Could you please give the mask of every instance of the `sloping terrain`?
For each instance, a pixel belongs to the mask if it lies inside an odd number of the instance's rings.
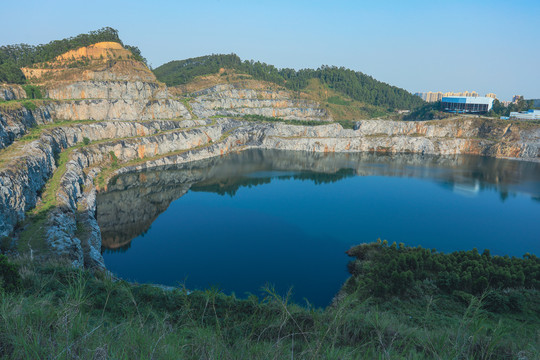
[[[15,99],[0,104],[0,235],[12,237],[11,246],[21,253],[29,252],[36,256],[63,258],[75,266],[104,268],[100,252],[101,234],[96,219],[96,194],[118,173],[142,168],[185,163],[252,148],[321,152],[372,152],[434,154],[473,154],[538,161],[540,148],[540,128],[535,125],[470,118],[447,120],[440,122],[405,122],[385,120],[363,120],[349,123],[351,128],[347,129],[332,121],[332,114],[342,110],[341,116],[362,119],[361,115],[381,108],[353,100],[317,78],[310,79],[302,91],[292,91],[289,87],[221,67],[215,73],[193,77],[191,82],[172,88],[160,83],[149,69],[118,42],[106,41],[71,50],[45,62],[33,64],[23,69],[31,81],[31,94],[41,94],[45,99]],[[23,94],[17,86],[3,86],[10,97],[21,98]]]

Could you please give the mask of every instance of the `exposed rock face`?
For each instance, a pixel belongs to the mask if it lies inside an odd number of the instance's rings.
[[[93,44],[89,46],[69,51],[56,57],[55,61],[69,61],[73,59],[77,60],[83,58],[96,59],[100,59],[104,61],[107,59],[115,59],[123,57],[127,58],[132,55],[130,51],[124,49],[120,43],[114,42],[98,42],[100,43]]]
[[[112,122],[74,125],[55,128],[46,132],[38,139],[23,146],[14,158],[0,168],[0,237],[8,235],[12,230],[17,221],[24,219],[24,213],[36,205],[39,193],[56,168],[56,163],[55,159],[62,150],[80,143],[85,136],[91,141],[129,137],[145,136],[163,131],[168,131],[196,126],[209,123],[209,121],[157,121],[144,123],[130,122]],[[129,153],[132,159],[149,152],[144,144],[139,145],[135,139],[131,139],[131,149],[123,150],[122,145],[114,144],[109,144],[104,148],[99,148],[92,150],[92,146],[84,149],[90,158],[81,163],[92,164],[108,158],[109,151],[118,151],[118,156],[124,159],[128,159],[125,154]],[[196,143],[209,140],[205,134],[199,132],[197,140],[192,140]],[[76,200],[72,200],[70,205],[76,208]],[[149,139],[145,138],[140,142],[149,143]],[[117,140],[121,144],[127,144],[121,140]],[[182,135],[168,135],[173,137]]]
[[[12,84],[0,84],[0,100],[8,101],[11,100],[25,99],[27,97],[26,93],[22,87],[23,86]]]
[[[289,94],[283,91],[270,91],[235,88],[233,85],[217,85],[213,87],[202,91],[191,94],[196,98],[192,104],[193,112],[200,117],[208,117],[217,115],[224,116],[259,115],[269,117],[279,117],[288,120],[330,120],[329,115],[325,110],[319,107],[317,103],[304,100],[296,100],[290,99]]]
[[[0,149],[7,147],[17,139],[23,136],[30,128],[52,122],[53,120],[48,108],[44,107],[32,111],[20,106],[20,109],[0,111]]]
[[[173,119],[191,119],[190,114],[182,102],[175,100],[167,99],[155,100],[145,99],[141,100],[105,99],[89,99],[87,100],[81,100],[55,103],[53,109],[56,118],[66,120],[127,120],[131,121],[142,120]]]
[[[142,120],[165,119],[190,119],[191,115],[182,102],[171,98],[165,85],[158,83],[154,75],[143,63],[130,59],[132,54],[117,43],[105,42],[74,50],[59,56],[53,61],[45,64],[36,64],[31,68],[22,68],[25,75],[43,88],[45,97],[60,101],[51,103],[50,109],[56,119],[67,120]],[[70,67],[68,62],[83,59],[89,63],[81,67]]]
[[[152,195],[156,200],[183,194],[194,181],[204,180],[206,176],[191,162],[199,160],[207,161],[225,154],[250,149],[279,149],[318,153],[381,152],[391,154],[404,152],[439,155],[470,154],[515,158],[539,162],[540,152],[540,126],[521,127],[492,121],[470,120],[427,122],[359,121],[353,129],[344,129],[338,124],[314,126],[296,126],[279,123],[259,123],[238,120],[238,116],[250,114],[299,120],[329,120],[329,114],[316,103],[293,99],[287,92],[245,89],[229,85],[220,85],[192,94],[191,105],[195,117],[206,118],[216,115],[237,117],[236,119],[196,120],[182,101],[172,98],[164,84],[159,84],[145,64],[129,59],[120,46],[103,43],[103,47],[88,48],[60,58],[53,66],[28,68],[28,76],[34,76],[51,99],[33,112],[23,108],[0,112],[0,149],[8,147],[0,153],[0,237],[11,234],[15,226],[40,200],[40,193],[57,168],[60,151],[68,149],[68,160],[55,182],[55,207],[47,214],[46,241],[55,256],[67,258],[75,266],[104,268],[101,253],[101,231],[96,220],[96,186],[93,182],[103,169],[117,163],[121,165],[131,161],[138,164],[116,170],[116,174],[166,165],[183,164],[188,171],[169,181],[176,184],[173,190]],[[54,120],[96,120],[77,124],[56,126],[43,131],[37,140],[10,145],[33,126],[50,123]],[[126,216],[126,223],[140,218],[151,219],[157,209],[143,202]],[[77,56],[91,58],[89,65],[82,68],[72,68],[66,65]],[[326,166],[324,161],[303,162],[304,168]],[[125,242],[120,236],[110,241],[116,246],[122,246]],[[83,147],[72,148],[85,138],[93,142]],[[23,96],[16,89],[8,96]],[[110,59],[101,59],[102,55],[111,53]]]
[[[58,56],[53,60],[45,63],[35,64],[30,67],[20,69],[27,79],[43,83],[63,81],[99,80],[104,81],[127,80],[133,81],[137,80],[146,81],[155,81],[153,74],[145,65],[138,61],[131,60],[132,56],[131,52],[123,48],[121,44],[113,42],[103,42],[69,51]],[[69,66],[75,61],[82,61],[87,63],[82,68],[79,66]]]
[[[92,144],[72,152],[56,196],[57,208],[49,215],[48,242],[55,253],[70,259],[75,266],[103,267],[99,254],[100,234],[95,217],[95,190],[93,179],[103,166],[112,162],[111,152],[121,162],[147,158],[149,160],[139,165],[122,168],[117,173],[175,164],[184,164],[246,149],[282,149],[309,152],[383,152],[390,153],[409,152],[423,154],[470,154],[513,157],[538,161],[540,153],[540,136],[538,128],[524,129],[483,124],[472,121],[428,123],[400,123],[376,121],[358,123],[357,130],[346,130],[337,124],[314,126],[296,126],[279,123],[257,123],[225,119],[214,121],[180,121],[118,122],[91,123],[58,127],[44,133],[40,139],[25,145],[23,155],[13,161],[13,166],[6,166],[0,172],[0,234],[9,234],[16,222],[24,217],[24,212],[36,204],[40,190],[55,169],[55,158],[60,151],[82,141],[83,136],[93,140],[113,139],[109,141]],[[77,222],[85,228],[84,236],[76,234]]]
[[[76,99],[112,99],[132,100],[151,99],[158,100],[167,99],[169,95],[166,88],[154,82],[132,81],[110,81],[82,81],[65,84],[50,85],[46,90],[46,97],[53,99],[63,100]]]

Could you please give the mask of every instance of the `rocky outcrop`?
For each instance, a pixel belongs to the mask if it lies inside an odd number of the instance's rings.
[[[34,110],[29,110],[22,106],[19,107],[11,110],[0,110],[0,150],[10,145],[17,139],[23,136],[29,129],[38,125],[42,125],[53,122],[53,120],[48,107],[41,107]]]
[[[26,93],[22,87],[23,86],[12,84],[0,84],[0,100],[7,101],[14,100],[23,99],[27,98]]]
[[[82,142],[85,137],[92,141],[133,137],[141,137],[166,131],[179,130],[209,124],[208,120],[190,121],[112,122],[81,124],[54,128],[43,133],[38,139],[26,144],[8,155],[9,159],[0,166],[0,237],[8,235],[13,229],[16,223],[24,219],[24,213],[36,205],[41,190],[56,168],[56,159],[62,150]],[[149,153],[144,144],[139,145],[136,141],[116,140],[121,144],[132,144],[131,151],[125,150],[118,150],[118,156],[127,159],[128,153],[134,158]],[[92,145],[85,149],[88,154],[92,154],[92,158],[86,162],[92,164],[108,157],[109,151],[115,151],[123,146],[116,144],[108,145],[107,149],[101,148],[92,150]],[[205,133],[198,133],[200,141],[208,141]],[[72,199],[71,204],[75,207],[76,201]],[[149,143],[148,139],[141,142]]]
[[[94,120],[98,121],[109,120],[126,120],[130,121],[145,120],[170,119],[190,119],[191,115],[182,102],[175,100],[168,99],[154,100],[149,100],[99,99],[83,100],[60,102],[55,103],[53,109],[55,118],[65,120]]]
[[[69,149],[68,158],[54,184],[55,206],[47,215],[45,240],[54,255],[68,259],[74,266],[105,267],[100,254],[101,232],[96,219],[96,178],[104,167],[108,167],[107,176],[111,175],[111,167],[137,163],[117,170],[114,175],[120,175],[130,171],[182,164],[191,171],[177,177],[173,193],[166,191],[153,195],[155,199],[182,195],[193,183],[203,181],[208,176],[187,164],[247,149],[272,149],[300,151],[306,153],[408,153],[441,155],[470,154],[538,161],[540,153],[540,127],[515,125],[475,119],[433,122],[358,121],[353,129],[343,129],[338,123],[315,126],[295,126],[277,122],[258,123],[240,120],[242,115],[252,114],[294,120],[329,120],[329,114],[315,102],[294,99],[288,92],[244,88],[232,85],[219,85],[192,94],[189,100],[191,110],[179,99],[172,98],[164,85],[158,83],[144,64],[130,59],[120,59],[122,49],[103,45],[104,49],[87,49],[76,54],[97,54],[108,49],[117,53],[110,59],[93,58],[84,68],[73,68],[68,65],[72,58],[67,55],[48,67],[27,69],[29,76],[37,76],[46,95],[52,99],[34,111],[22,108],[0,112],[0,148],[7,147],[32,127],[57,120],[86,121],[53,127],[42,132],[39,139],[6,148],[0,156],[0,236],[11,234],[16,223],[24,219],[25,213],[39,203],[42,189],[58,166],[57,160],[60,152]],[[126,223],[142,217],[151,220],[157,209],[142,203],[127,215]],[[302,163],[305,169],[325,165],[324,161]],[[192,113],[195,117],[232,116],[213,120],[192,120]],[[126,245],[122,237],[111,240],[115,247]],[[92,143],[75,148],[86,138]]]
[[[330,120],[329,114],[316,103],[311,101],[291,99],[289,93],[284,91],[269,91],[237,88],[233,85],[225,84],[227,85],[219,85],[191,94],[194,98],[191,104],[193,111],[198,117],[227,116],[259,115],[267,117],[277,117],[289,120]]]
[[[80,99],[106,99],[115,100],[119,99],[126,100],[160,100],[169,98],[167,88],[154,82],[132,81],[111,81],[81,81],[64,84],[58,84],[50,85],[45,91],[46,97],[59,100]]]
[[[489,122],[479,123],[475,120],[465,120],[445,122],[404,123],[380,121],[359,122],[355,130],[342,128],[339,124],[312,126],[296,126],[279,123],[258,123],[226,119],[211,120],[83,123],[57,127],[47,131],[37,140],[25,145],[17,158],[0,171],[0,234],[9,234],[18,220],[24,219],[24,213],[37,203],[41,189],[56,167],[55,159],[60,151],[81,142],[83,137],[99,142],[72,151],[56,195],[56,208],[49,214],[47,240],[54,252],[68,258],[75,266],[103,267],[99,252],[101,235],[96,221],[95,188],[93,179],[103,166],[109,166],[113,160],[124,163],[138,159],[147,160],[140,164],[119,169],[116,174],[168,165],[185,164],[247,149],[279,149],[318,153],[376,152],[392,154],[406,152],[422,154],[469,154],[511,157],[535,161],[539,160],[540,150],[539,129],[535,127],[501,126]],[[87,229],[80,234],[76,233],[81,227]],[[120,238],[116,240],[118,247],[123,244]],[[197,174],[191,173],[191,179],[195,178]]]

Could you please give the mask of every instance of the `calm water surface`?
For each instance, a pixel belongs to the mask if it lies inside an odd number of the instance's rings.
[[[102,230],[104,258],[108,269],[127,280],[175,285],[181,282],[189,288],[205,288],[215,286],[227,293],[235,292],[240,297],[249,292],[260,295],[262,285],[273,284],[282,295],[292,286],[295,301],[306,299],[317,306],[326,306],[347,278],[345,251],[355,244],[374,241],[378,238],[436,249],[446,252],[476,248],[480,251],[488,247],[493,254],[519,256],[527,252],[540,254],[540,164],[469,156],[431,157],[414,155],[334,154],[252,150],[185,165],[125,174],[114,180],[108,191],[98,196],[98,221]]]

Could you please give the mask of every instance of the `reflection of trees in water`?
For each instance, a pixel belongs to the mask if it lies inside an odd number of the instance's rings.
[[[225,195],[234,196],[241,187],[246,187],[250,188],[259,185],[267,184],[271,182],[272,178],[271,177],[263,178],[254,178],[236,177],[238,178],[227,179],[207,182],[203,182],[193,185],[190,189],[191,191],[200,192],[208,192],[215,193],[221,195]]]
[[[289,180],[291,179],[305,181],[311,181],[315,184],[318,185],[330,183],[334,183],[348,177],[354,177],[355,173],[354,169],[340,169],[334,173],[321,173],[309,171],[304,171],[290,175],[281,175],[261,177],[239,177],[224,179],[213,179],[195,184],[190,188],[191,191],[200,192],[209,192],[224,195],[234,196],[240,188],[245,187],[250,188],[255,186],[267,184],[271,183],[272,179],[276,178],[280,180]]]
[[[473,195],[481,191],[490,190],[498,191],[502,201],[517,193],[526,193],[536,201],[540,201],[540,164],[474,156],[428,156],[408,154],[375,154],[371,153],[329,154],[268,150],[249,150],[242,152],[185,164],[122,174],[109,184],[109,191],[98,195],[97,219],[102,232],[103,248],[107,251],[127,251],[133,238],[145,233],[156,218],[167,209],[170,203],[185,194],[188,190],[210,192],[222,195],[234,196],[240,188],[257,186],[270,183],[272,179],[312,181],[317,185],[333,183],[352,176],[389,176],[421,178],[434,180],[446,189],[466,195]]]
[[[318,173],[309,171],[305,171],[301,173],[290,176],[280,176],[279,179],[291,179],[305,181],[313,181],[317,185],[332,183],[334,183],[349,177],[354,177],[355,173],[354,169],[350,168],[351,169],[340,169],[334,173]]]

